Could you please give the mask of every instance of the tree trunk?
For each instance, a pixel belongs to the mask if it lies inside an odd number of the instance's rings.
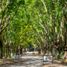
[[[0,58],[3,58],[3,46],[2,37],[0,35]]]

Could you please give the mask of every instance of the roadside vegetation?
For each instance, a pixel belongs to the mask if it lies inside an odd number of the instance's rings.
[[[58,59],[62,58],[63,60],[64,55],[67,54],[67,26],[67,0],[0,0],[0,58],[9,58],[7,57],[11,58],[11,55],[18,54],[23,54],[23,52],[28,51],[31,47],[33,50],[37,50],[39,53],[40,54],[51,53],[51,54],[54,58]]]

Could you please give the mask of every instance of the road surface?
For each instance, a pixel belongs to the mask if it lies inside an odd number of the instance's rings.
[[[47,65],[43,65],[43,57],[41,56],[35,56],[30,53],[29,53],[26,55],[22,56],[18,59],[14,60],[15,62],[16,63],[8,64],[0,65],[0,67],[67,67],[67,66],[60,64],[55,64],[55,63]],[[24,61],[23,62],[23,60],[24,60]]]

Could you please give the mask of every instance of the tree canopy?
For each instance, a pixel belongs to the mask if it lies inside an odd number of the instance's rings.
[[[54,50],[53,49],[53,48],[59,52],[60,54],[61,50],[64,51],[64,50],[67,46],[67,33],[66,35],[67,31],[67,0],[1,0],[0,3],[0,35],[2,35],[2,37],[0,39],[3,38],[3,40],[4,44],[2,45],[7,44],[9,44],[13,46],[17,46],[21,45],[22,47],[27,48],[30,44],[34,46],[34,47],[38,47],[44,51],[46,51],[43,49],[46,49],[50,51]]]

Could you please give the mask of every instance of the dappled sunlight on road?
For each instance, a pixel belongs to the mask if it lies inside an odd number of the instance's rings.
[[[54,63],[44,64],[43,60],[43,56],[35,56],[31,53],[33,52],[30,53],[26,55],[20,56],[19,59],[14,59],[15,63],[9,64],[0,65],[0,67],[67,67],[67,66],[65,66],[61,64]]]

